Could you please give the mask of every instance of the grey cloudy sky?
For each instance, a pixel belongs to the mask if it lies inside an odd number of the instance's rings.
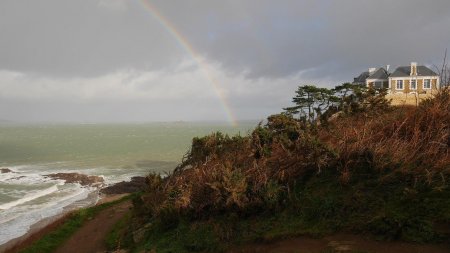
[[[450,1],[446,0],[304,0],[289,1],[241,0],[222,1],[198,0],[185,1],[149,0],[0,0],[0,118],[16,121],[70,121],[74,122],[204,120],[230,120],[223,106],[228,106],[236,119],[260,119],[288,105],[297,85],[313,83],[329,87],[348,81],[368,67],[390,64],[396,66],[415,61],[426,65],[439,64],[442,60],[444,49],[450,47]],[[154,13],[146,7],[145,1],[158,11],[195,51],[195,55],[188,51]],[[211,83],[211,78],[217,80],[217,88]]]

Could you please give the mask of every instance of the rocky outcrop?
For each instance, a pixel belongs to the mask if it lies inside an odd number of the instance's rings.
[[[100,187],[103,185],[104,181],[103,177],[97,176],[92,176],[76,173],[56,173],[52,174],[49,174],[44,176],[54,179],[66,180],[66,183],[78,183],[84,186],[87,186]]]
[[[130,182],[123,181],[110,186],[104,188],[100,190],[101,193],[106,194],[120,194],[138,192],[143,190],[146,186],[146,181],[145,177],[132,177]]]
[[[0,171],[0,173],[3,173],[1,174],[6,173],[14,173],[14,171],[13,171],[8,168],[1,168]]]

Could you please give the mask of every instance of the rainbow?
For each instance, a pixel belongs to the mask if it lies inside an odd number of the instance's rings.
[[[204,75],[215,91],[220,101],[224,111],[229,121],[232,126],[237,126],[237,121],[235,116],[227,100],[226,96],[222,90],[219,82],[209,70],[210,69],[206,62],[200,56],[189,42],[186,37],[183,36],[169,20],[162,15],[155,6],[150,3],[149,0],[140,0],[146,10],[148,10],[152,15],[152,16],[177,42],[193,59],[200,68]]]

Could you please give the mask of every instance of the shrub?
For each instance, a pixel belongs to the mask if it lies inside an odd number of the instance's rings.
[[[385,235],[385,239],[399,239],[417,241],[429,241],[437,237],[432,223],[445,216],[450,207],[448,202],[427,204],[427,193],[448,192],[448,183],[450,175],[450,93],[442,92],[433,99],[427,100],[418,107],[404,107],[392,108],[384,97],[385,91],[366,90],[353,87],[350,93],[332,101],[338,105],[329,108],[340,113],[335,116],[326,117],[326,123],[316,124],[295,118],[289,114],[271,115],[264,126],[261,122],[249,136],[228,136],[219,132],[200,138],[194,138],[190,150],[173,173],[164,179],[158,175],[148,175],[148,192],[137,201],[139,213],[155,224],[160,231],[172,231],[180,228],[180,221],[202,222],[231,213],[239,218],[259,217],[272,212],[287,212],[287,217],[293,217],[296,225],[311,226],[308,231],[316,233],[321,230],[332,231],[345,227]],[[207,250],[194,239],[191,245],[184,245],[192,250]],[[200,227],[197,233],[205,235],[216,232]],[[443,199],[435,194],[429,199]],[[223,228],[225,232],[235,228]]]

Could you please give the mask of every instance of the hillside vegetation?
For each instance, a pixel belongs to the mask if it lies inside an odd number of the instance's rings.
[[[442,90],[435,98],[427,100],[417,107],[391,107],[384,97],[385,91],[367,90],[347,83],[332,90],[317,88],[313,86],[300,86],[293,100],[294,105],[280,114],[271,116],[246,136],[229,136],[217,133],[194,139],[190,150],[172,174],[165,177],[153,174],[147,177],[147,191],[134,200],[135,210],[130,222],[111,247],[125,247],[136,251],[144,249],[159,252],[223,252],[236,245],[303,235],[319,236],[339,231],[370,234],[380,239],[422,242],[448,242],[450,226],[450,159],[449,155],[450,135],[450,93]]]

